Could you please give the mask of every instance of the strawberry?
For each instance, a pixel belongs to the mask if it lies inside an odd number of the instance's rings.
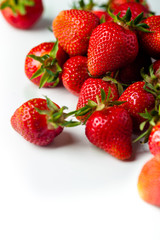
[[[132,118],[133,122],[133,129],[135,132],[139,132],[140,125],[144,120],[144,118],[138,113],[144,113],[146,109],[147,110],[150,111],[154,108],[155,104],[155,99],[154,95],[148,92],[144,89],[145,83],[144,81],[140,81],[132,84],[123,92],[119,99],[119,101],[126,101],[121,106],[128,110],[128,111]]]
[[[41,16],[43,12],[43,5],[42,0],[19,0],[15,1],[7,0],[2,0],[0,7],[2,14],[8,23],[12,25],[13,27],[21,29],[26,29],[30,28],[38,21]]]
[[[146,1],[147,0],[109,0],[109,8],[113,9],[111,10],[116,10],[117,8],[118,7],[123,4],[125,3],[132,2],[137,2],[143,5],[148,9],[149,9],[149,7]]]
[[[96,96],[98,95],[100,98],[101,101],[101,90],[102,88],[105,92],[107,96],[110,88],[111,92],[111,98],[113,102],[119,98],[119,94],[117,89],[116,84],[110,81],[106,81],[102,79],[89,78],[83,83],[79,96],[77,106],[77,110],[83,108],[87,103],[88,105],[88,100],[95,101],[96,101]],[[88,115],[87,114],[85,115],[76,117],[83,122],[85,121]]]
[[[62,75],[62,81],[65,88],[72,93],[78,96],[80,92],[80,90],[85,80],[89,77],[87,69],[87,57],[83,56],[75,56],[68,59],[63,66]]]
[[[85,55],[87,52],[89,42],[89,38],[94,28],[98,26],[99,22],[99,18],[96,15],[89,11],[88,11],[72,9],[70,10],[61,11],[58,15],[53,21],[53,31],[60,44],[65,51],[70,55],[72,56],[79,55]]]
[[[150,134],[149,136],[148,143],[150,151],[154,156],[159,158],[160,156],[160,122],[158,122],[152,129]]]
[[[148,203],[156,206],[160,207],[160,159],[152,158],[152,159],[146,162],[141,171],[138,178],[138,183],[137,185],[139,194],[142,199]]]
[[[143,67],[146,72],[151,64],[152,64],[151,59],[146,53],[141,50],[140,50],[136,58],[132,63],[128,64],[124,67],[119,69],[117,79],[118,80],[122,83],[127,84],[132,84],[130,83],[136,82],[142,80],[142,77],[140,73],[140,72]]]
[[[32,143],[41,146],[47,145],[51,143],[54,139],[57,136],[63,131],[63,127],[66,126],[75,126],[79,124],[78,122],[74,122],[70,121],[69,122],[65,121],[65,117],[69,116],[63,113],[64,106],[60,109],[58,105],[53,102],[48,98],[44,99],[40,98],[36,98],[29,100],[23,104],[16,110],[11,118],[11,124],[14,130],[16,130],[23,138]]]
[[[139,33],[139,39],[141,44],[143,48],[152,58],[156,59],[160,59],[160,36],[159,38],[160,32],[160,16],[158,15],[154,16],[149,17],[142,22],[145,23],[149,26],[150,33],[140,32]]]
[[[26,57],[25,62],[25,71],[26,75],[32,82],[40,87],[52,87],[56,86],[59,82],[62,69],[61,69],[65,61],[67,60],[68,56],[66,53],[56,41],[56,43],[52,42],[44,42],[35,47],[31,49]]]
[[[85,132],[88,139],[92,144],[102,149],[110,154],[115,157],[121,160],[126,160],[130,158],[132,153],[131,137],[132,133],[132,121],[128,112],[123,108],[119,106],[115,106],[111,107],[105,108],[103,110],[99,111],[95,111],[89,118],[86,123],[86,127]]]
[[[128,9],[129,8],[130,8],[132,16],[131,17],[132,20],[134,20],[137,16],[143,12],[144,14],[144,18],[145,16],[146,18],[149,13],[148,9],[144,6],[141,4],[137,2],[127,2],[125,3],[120,5],[115,9],[114,14],[116,15],[120,12],[121,12],[120,15],[120,17],[124,17],[125,16]]]
[[[132,31],[121,26],[114,22],[107,22],[99,25],[93,32],[90,38],[88,52],[88,70],[92,76],[101,76],[107,72],[111,72],[118,69],[123,67],[129,63],[133,62],[137,56],[139,47],[138,46],[138,42],[136,34]]]
[[[116,16],[109,11],[108,11],[114,22],[109,22],[103,23],[96,27],[93,31],[90,38],[88,52],[88,69],[91,75],[95,77],[102,76],[107,72],[111,72],[123,67],[124,67],[128,64],[133,62],[136,58],[138,54],[139,50],[139,46],[137,36],[134,29],[138,29],[141,31],[146,31],[148,32],[147,28],[148,28],[147,24],[141,24],[141,20],[143,19],[143,12],[139,15],[133,20],[131,20],[131,12],[129,7],[124,18],[120,18],[119,14]]]

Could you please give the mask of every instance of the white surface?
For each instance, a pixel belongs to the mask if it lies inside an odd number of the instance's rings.
[[[135,160],[131,162],[124,162],[114,159],[106,153],[98,149],[89,143],[84,134],[84,127],[80,127],[71,129],[66,129],[60,136],[56,138],[54,143],[48,147],[37,147],[27,142],[11,128],[10,122],[10,118],[14,111],[24,102],[34,97],[41,97],[45,94],[61,106],[66,104],[71,110],[76,107],[77,97],[73,96],[63,88],[45,89],[40,90],[27,79],[24,73],[24,60],[26,55],[31,48],[44,41],[49,41],[54,39],[52,33],[47,30],[53,19],[60,10],[69,8],[69,1],[65,0],[62,1],[44,0],[45,10],[42,20],[31,30],[25,31],[15,29],[8,25],[0,15],[0,76],[1,80],[0,95],[1,116],[0,121],[0,147],[1,151],[0,168],[0,240],[44,240],[62,240],[66,239],[75,240],[118,240],[116,239],[131,240],[160,240],[160,209],[150,205],[141,200],[137,191],[137,179],[140,171],[145,162],[152,157],[148,150],[147,146],[136,146],[135,152],[136,152]],[[159,0],[150,0],[152,10],[160,13]]]

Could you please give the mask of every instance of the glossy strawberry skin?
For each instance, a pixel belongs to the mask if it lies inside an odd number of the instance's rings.
[[[113,22],[107,22],[102,24],[101,24],[93,31],[89,41],[88,56],[88,70],[92,76],[99,76],[103,75],[107,72],[111,72],[123,67],[128,64],[134,61],[138,53],[139,48],[138,46],[138,42],[136,34],[132,30],[126,29],[119,25]]]
[[[112,10],[116,10],[117,8],[118,7],[122,4],[130,2],[137,2],[137,0],[110,0],[109,2],[109,6]],[[140,2],[140,4],[144,5],[148,10],[149,8],[149,7],[147,3],[145,2],[147,1],[142,0],[138,1]]]
[[[62,77],[62,81],[65,88],[73,94],[77,96],[79,95],[81,88],[85,80],[89,78],[89,76],[87,66],[87,57],[83,56],[75,56],[68,59],[63,66]]]
[[[149,33],[141,32],[139,32],[139,39],[143,49],[153,58],[156,59],[160,59],[160,39],[159,34],[160,36],[160,15],[157,15],[149,17],[142,22],[146,23],[150,28],[148,29],[152,32]]]
[[[144,113],[146,108],[149,112],[150,111],[154,108],[155,104],[155,100],[154,96],[143,89],[144,83],[143,81],[139,81],[132,84],[123,92],[119,99],[119,101],[127,101],[120,106],[123,106],[128,111],[132,118],[133,122],[133,128],[134,132],[139,132],[139,127],[140,123],[144,121],[144,117],[143,119],[139,114],[140,113]]]
[[[113,102],[119,98],[119,94],[117,88],[115,84],[110,82],[107,82],[101,79],[89,78],[83,83],[79,96],[77,106],[77,110],[83,107],[87,104],[88,104],[88,100],[91,100],[96,102],[96,96],[98,95],[100,98],[101,100],[101,95],[100,91],[101,87],[105,92],[107,96],[108,95],[109,87],[111,90],[111,97]],[[83,122],[86,118],[87,115],[78,117],[77,118]]]
[[[113,106],[115,107],[110,107],[105,109],[101,111],[95,111],[89,118],[86,123],[86,128],[85,132],[88,139],[92,144],[102,149],[110,154],[115,157],[122,160],[126,160],[130,158],[132,153],[131,137],[132,133],[132,121],[129,114],[128,113],[125,109],[119,106]]]
[[[49,129],[48,127],[46,115],[41,115],[43,114],[38,113],[35,107],[41,110],[48,110],[46,99],[36,98],[28,101],[23,104],[16,110],[11,118],[11,124],[15,131],[17,131],[23,138],[32,143],[36,145],[42,146],[50,144],[54,139],[55,137],[61,133],[63,129],[62,127],[58,127],[57,129]]]
[[[59,43],[66,52],[71,56],[81,55],[85,55],[87,52],[89,40],[89,38],[93,30],[99,23],[99,19],[95,14],[90,11],[72,9],[70,10],[61,11],[58,15],[53,21],[53,32],[56,38],[58,39]]]
[[[153,127],[148,140],[148,143],[150,151],[153,155],[160,158],[160,123],[158,123]]]
[[[29,51],[25,60],[25,73],[29,80],[32,76],[41,66],[41,62],[37,61],[30,57],[27,56],[29,55],[42,56],[46,54],[49,54],[52,49],[54,45],[54,43],[52,42],[45,42],[36,46]],[[62,67],[64,63],[68,58],[68,56],[64,50],[62,49],[60,45],[59,44],[57,53],[56,58],[60,67]],[[32,79],[31,82],[38,86],[40,85],[40,81],[43,75],[42,73],[41,75],[37,77]],[[54,83],[54,82],[49,83],[47,82],[46,82],[43,87],[53,87]],[[52,71],[54,72],[56,71],[56,67],[55,69],[54,65]]]
[[[143,200],[150,204],[160,207],[160,159],[154,158],[147,162],[146,162],[141,171],[139,175],[137,187],[138,187],[138,190],[139,194]]]
[[[129,8],[130,8],[132,15],[131,19],[134,20],[137,16],[143,12],[144,14],[144,18],[145,16],[146,18],[149,13],[148,9],[146,7],[139,3],[135,2],[127,2],[123,4],[122,4],[118,7],[115,9],[114,14],[116,15],[120,12],[121,12],[120,17],[124,17],[128,9]]]
[[[26,9],[26,13],[27,14],[23,15],[18,12],[16,13],[18,14],[14,14],[10,7],[6,7],[5,9],[1,10],[2,14],[6,20],[9,24],[16,28],[23,29],[28,29],[32,27],[39,19],[41,16],[43,12],[43,5],[42,0],[34,0],[35,4],[34,6],[27,6]]]

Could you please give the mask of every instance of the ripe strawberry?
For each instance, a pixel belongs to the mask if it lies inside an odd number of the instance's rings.
[[[160,207],[160,159],[159,159],[154,158],[147,162],[146,162],[141,171],[139,175],[137,187],[138,187],[138,191],[140,196],[142,199],[150,204]]]
[[[122,4],[130,2],[138,2],[143,5],[148,9],[149,9],[149,7],[146,1],[147,0],[109,0],[109,8],[113,9],[111,10],[116,10],[117,8],[118,7]]]
[[[141,4],[137,2],[127,2],[125,3],[120,5],[115,9],[114,14],[116,15],[120,12],[121,12],[120,17],[124,17],[125,16],[128,9],[129,8],[130,8],[132,16],[131,17],[132,20],[134,20],[137,16],[143,12],[144,14],[144,18],[145,16],[146,18],[149,13],[148,9],[144,6]]]
[[[53,31],[60,44],[62,47],[68,54],[73,56],[78,55],[85,55],[87,52],[89,42],[89,38],[93,30],[99,23],[99,19],[96,15],[89,11],[88,11],[72,9],[70,10],[61,11],[58,15],[53,21]]]
[[[62,81],[65,88],[72,93],[78,96],[80,92],[80,90],[84,82],[89,76],[87,68],[87,57],[83,56],[75,56],[68,59],[63,66],[62,75]]]
[[[26,29],[30,28],[38,21],[41,16],[43,12],[43,5],[42,0],[20,0],[14,1],[6,0],[2,0],[0,7],[2,14],[8,23],[12,25],[13,27],[21,29]]]
[[[147,110],[150,111],[154,108],[155,104],[155,99],[153,95],[145,90],[144,89],[145,82],[144,81],[140,81],[132,84],[123,92],[119,99],[119,101],[127,101],[120,106],[124,107],[128,111],[132,118],[133,122],[133,129],[135,132],[139,132],[139,129],[140,125],[144,120],[144,118],[138,114],[140,113],[144,113],[146,109]]]
[[[151,59],[146,53],[140,50],[136,58],[132,63],[128,64],[124,67],[119,69],[118,75],[117,78],[121,83],[128,84],[142,80],[142,77],[140,72],[143,67],[146,73],[147,72],[150,65],[152,64]]]
[[[89,118],[86,123],[86,128],[85,132],[88,139],[91,143],[102,149],[110,154],[115,157],[122,160],[126,160],[130,158],[132,153],[131,137],[132,133],[132,121],[128,112],[123,108],[119,106],[114,106],[112,107],[106,108],[100,111],[95,111]]]
[[[52,42],[44,42],[35,47],[31,49],[26,57],[25,62],[25,71],[26,75],[32,82],[40,87],[52,87],[56,86],[59,82],[62,69],[61,69],[65,61],[67,60],[68,56],[66,53],[56,41],[56,43]]]
[[[139,31],[139,36],[140,42],[143,48],[152,58],[156,59],[160,59],[160,36],[159,38],[160,32],[160,16],[156,15],[157,16],[153,16],[149,17],[142,22],[146,23],[149,27],[150,33],[140,32]]]
[[[69,122],[65,121],[65,119],[68,115],[64,113],[63,112],[64,106],[60,109],[58,105],[54,103],[49,99],[47,99],[35,98],[28,101],[23,104],[16,110],[11,118],[11,124],[14,129],[28,141],[34,144],[39,145],[41,146],[50,144],[54,139],[57,136],[63,131],[63,127],[66,126],[74,126],[79,125],[79,123],[70,121]]]
[[[57,128],[55,128],[49,123],[49,119],[50,119],[52,115],[51,114],[55,112],[55,113],[59,111],[59,106],[53,103],[53,108],[51,112],[51,108],[50,106],[50,110],[47,105],[47,101],[44,99],[39,98],[35,98],[28,101],[18,108],[13,115],[11,119],[11,123],[13,128],[28,141],[34,144],[39,145],[47,145],[51,143],[55,137],[61,133],[63,129],[61,126],[57,126]],[[38,108],[42,111],[48,111],[48,115],[46,114],[41,114],[34,108]]]
[[[87,103],[88,105],[88,100],[95,101],[96,103],[96,96],[98,95],[100,98],[101,101],[101,90],[102,88],[105,92],[107,96],[110,88],[111,92],[111,96],[110,96],[113,102],[119,98],[119,94],[116,86],[117,85],[112,82],[106,81],[102,79],[89,78],[83,83],[79,96],[77,106],[77,110],[83,108]],[[87,114],[85,115],[76,117],[83,122],[85,121],[88,115]]]
[[[160,158],[160,122],[158,122],[152,129],[150,134],[149,136],[148,143],[150,151],[154,156]]]
[[[90,38],[88,52],[88,70],[92,76],[101,76],[107,72],[111,72],[118,69],[123,67],[129,63],[134,61],[138,53],[138,42],[136,34],[132,31],[121,26],[114,22],[107,22],[99,25],[93,32]]]

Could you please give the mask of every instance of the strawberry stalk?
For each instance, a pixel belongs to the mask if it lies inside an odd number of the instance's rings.
[[[2,10],[6,8],[7,7],[11,8],[14,14],[17,15],[15,14],[20,13],[21,15],[25,15],[26,13],[26,7],[30,6],[30,7],[35,5],[35,2],[32,0],[9,0],[3,1],[5,0],[1,0],[0,3],[0,9]]]
[[[131,20],[132,14],[130,8],[128,8],[126,14],[122,17],[120,17],[121,12],[120,12],[116,15],[115,15],[111,12],[109,8],[108,9],[108,14],[112,17],[114,22],[119,24],[124,27],[128,29],[129,28],[135,30],[133,29],[138,30],[144,32],[152,32],[149,30],[149,26],[145,23],[142,22],[143,18],[144,20],[144,16],[143,12],[138,15],[134,20]]]
[[[137,138],[133,141],[136,142],[141,139],[143,138],[145,139],[141,142],[143,143],[147,143],[148,141],[148,139],[153,127],[160,121],[160,78],[158,70],[154,75],[153,65],[153,63],[149,68],[149,75],[148,75],[144,73],[144,69],[142,67],[141,74],[145,82],[144,86],[144,90],[150,93],[155,96],[155,105],[154,109],[150,112],[149,113],[146,109],[145,113],[140,113],[140,116],[144,118],[146,120],[140,124],[140,130],[143,131],[147,123],[149,123],[149,125],[148,129],[144,132]]]
[[[110,86],[108,92],[107,97],[105,92],[102,88],[100,89],[101,95],[101,101],[100,98],[97,94],[96,98],[96,102],[91,100],[88,100],[88,104],[85,104],[85,106],[73,112],[72,113],[76,116],[74,117],[82,116],[86,115],[86,116],[85,120],[83,124],[85,124],[90,116],[91,116],[93,112],[98,111],[100,111],[104,109],[105,108],[110,107],[116,105],[120,105],[125,102],[123,101],[112,101],[111,93],[111,89]]]
[[[72,8],[72,9],[76,9],[89,11],[93,9],[93,7],[97,5],[93,0],[89,0],[89,2],[87,5],[84,0],[79,0],[76,4],[76,2],[73,3]]]
[[[39,88],[43,87],[46,82],[50,83],[52,82],[54,83],[53,87],[57,86],[57,85],[59,82],[59,75],[62,71],[61,67],[60,67],[56,58],[56,56],[58,49],[58,41],[56,41],[50,53],[48,54],[46,54],[40,57],[41,56],[37,56],[30,54],[32,55],[28,55],[28,57],[32,58],[35,60],[40,62],[41,63],[41,67],[32,75],[31,80],[43,74],[43,75],[41,78]],[[52,70],[54,67],[54,71]]]
[[[67,120],[66,120],[69,116],[73,115],[74,112],[65,113],[64,110],[69,109],[65,106],[61,107],[63,108],[58,108],[46,95],[45,97],[47,102],[47,106],[49,110],[41,110],[37,108],[35,108],[38,113],[46,116],[48,127],[48,129],[57,129],[59,126],[64,127],[74,127],[80,125],[81,123],[77,121]]]
[[[145,113],[140,113],[140,116],[144,118],[146,120],[140,124],[140,130],[143,131],[145,126],[146,126],[147,123],[149,123],[149,125],[148,129],[139,136],[133,141],[134,143],[138,141],[143,138],[143,142],[142,140],[141,143],[147,143],[148,141],[148,139],[153,127],[157,124],[160,119],[160,105],[158,110],[153,109],[151,112],[148,112],[146,109]]]

